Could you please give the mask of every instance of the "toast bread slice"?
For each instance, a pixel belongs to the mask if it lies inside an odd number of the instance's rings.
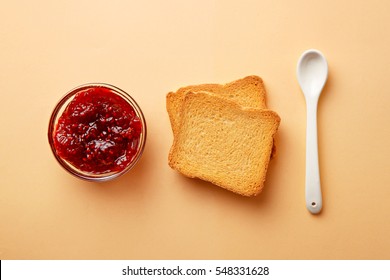
[[[169,166],[190,178],[199,178],[236,193],[245,196],[254,196],[260,193],[263,187],[273,146],[273,138],[280,124],[280,117],[272,110],[243,107],[233,101],[205,92],[186,92],[182,106],[182,112],[180,124],[180,129],[177,133],[169,157]]]

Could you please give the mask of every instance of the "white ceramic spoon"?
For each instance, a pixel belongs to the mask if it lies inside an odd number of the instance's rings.
[[[306,207],[312,214],[316,214],[320,212],[322,208],[322,195],[321,191],[319,167],[318,156],[317,127],[317,105],[322,90],[326,82],[328,74],[328,67],[326,59],[320,51],[313,49],[311,49],[304,52],[299,59],[297,67],[297,78],[306,100],[307,112],[306,143],[306,185],[305,189],[306,201]]]

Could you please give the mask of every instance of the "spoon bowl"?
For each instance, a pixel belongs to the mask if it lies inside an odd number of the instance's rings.
[[[317,126],[317,110],[318,100],[321,94],[323,88],[327,80],[328,74],[328,65],[324,55],[318,50],[311,49],[304,52],[299,59],[297,67],[297,78],[306,100],[307,112],[306,141],[306,184],[305,188],[306,208],[313,214],[318,214],[322,208],[322,197],[320,179],[318,153]]]
[[[297,69],[297,73],[298,81],[303,92],[306,98],[319,98],[322,90],[327,80],[328,74],[328,65],[325,56],[321,52],[317,50],[312,49],[304,52],[299,59]]]

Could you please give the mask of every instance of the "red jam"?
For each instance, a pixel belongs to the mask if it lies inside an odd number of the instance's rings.
[[[141,133],[142,125],[132,106],[123,99],[108,88],[100,87],[92,87],[78,92],[59,118],[57,126],[54,132],[54,145],[58,155],[63,159],[70,163],[79,170],[95,174],[100,174],[120,171],[126,168],[133,160],[137,151]]]

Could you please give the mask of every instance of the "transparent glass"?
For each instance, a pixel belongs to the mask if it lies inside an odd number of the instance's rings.
[[[89,83],[77,87],[68,92],[56,105],[51,115],[48,130],[48,138],[51,149],[55,157],[59,163],[66,171],[79,178],[91,181],[107,181],[118,177],[126,173],[134,167],[141,157],[145,146],[147,132],[146,123],[143,113],[136,101],[126,92],[112,85],[101,83]],[[136,114],[141,121],[142,127],[137,149],[132,161],[123,169],[116,171],[99,174],[96,174],[80,170],[59,156],[56,150],[53,137],[56,129],[58,120],[61,116],[67,106],[72,100],[78,92],[91,88],[95,88],[97,87],[103,87],[110,90],[122,98],[133,107]]]

